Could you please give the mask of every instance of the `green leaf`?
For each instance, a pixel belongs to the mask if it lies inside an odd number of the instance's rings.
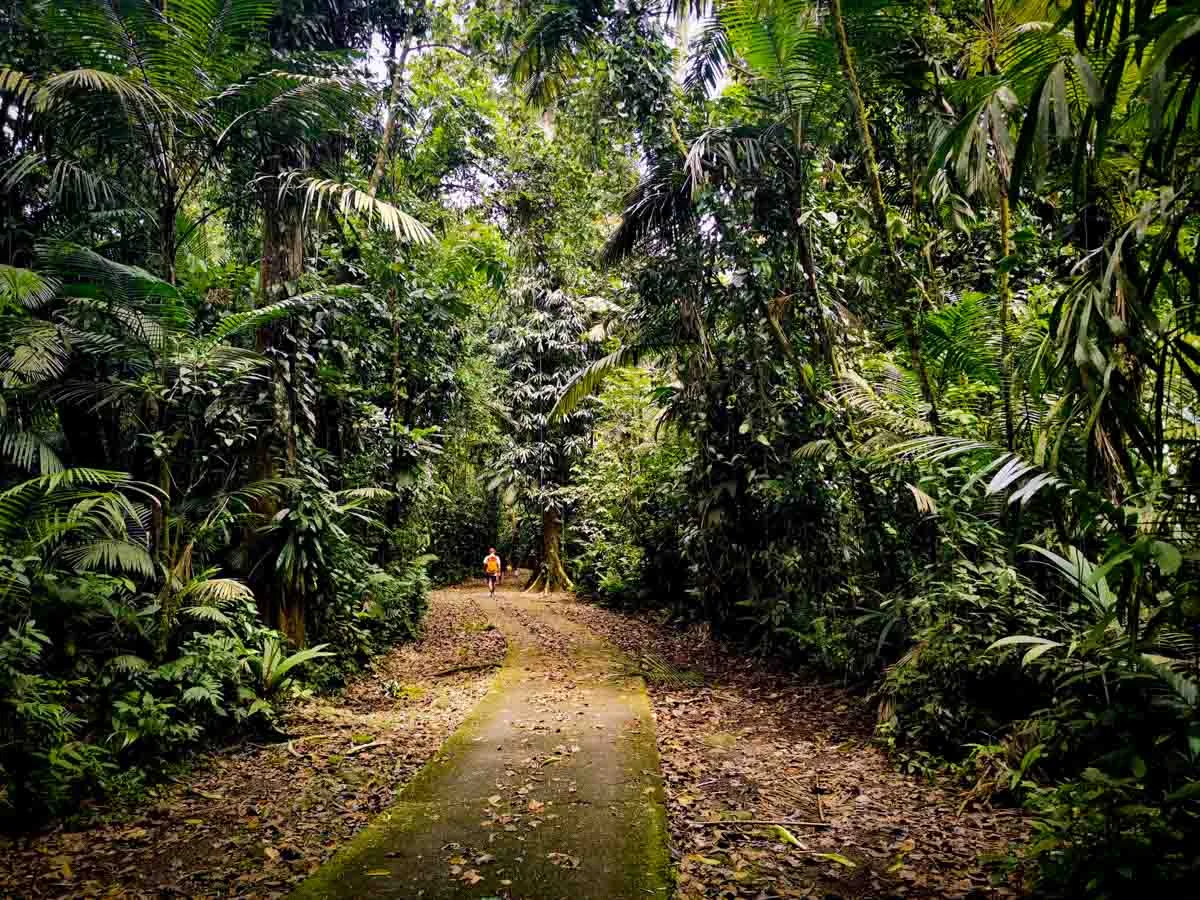
[[[796,836],[785,827],[777,824],[774,828],[775,834],[782,842],[797,847],[803,847],[802,843],[796,838]]]
[[[1151,551],[1161,572],[1165,576],[1171,576],[1178,571],[1182,563],[1182,556],[1179,550],[1172,544],[1159,540],[1155,540],[1151,542]]]
[[[995,649],[1011,646],[1028,645],[1033,645],[1023,658],[1022,665],[1027,664],[1050,650],[1063,645],[1059,642],[1034,636],[1022,635],[1014,635],[999,639],[987,647],[985,652],[989,652]]]
[[[827,859],[848,868],[857,868],[857,863],[841,854],[831,852],[829,853],[817,853],[812,855],[818,858]]]
[[[1147,773],[1147,765],[1144,759],[1138,755],[1134,755],[1131,761],[1131,770],[1135,778],[1141,779],[1145,777]]]

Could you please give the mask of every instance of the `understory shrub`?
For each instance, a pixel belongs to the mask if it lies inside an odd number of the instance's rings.
[[[86,798],[103,794],[129,795],[169,761],[198,746],[241,733],[272,730],[281,705],[315,687],[335,687],[388,646],[416,637],[428,600],[430,555],[386,572],[364,564],[365,578],[343,573],[339,594],[345,598],[317,619],[322,644],[293,653],[282,634],[261,624],[253,600],[246,596],[205,609],[204,619],[158,640],[159,611],[154,604],[140,605],[121,580],[90,575],[31,578],[28,596],[0,599],[0,732],[0,818],[61,815],[72,812]],[[55,620],[52,630],[40,624],[66,601],[76,605],[74,616]]]
[[[877,738],[909,772],[961,779],[973,798],[1026,805],[1035,816],[1035,840],[1013,855],[1040,896],[1120,897],[1147,886],[1169,892],[1200,878],[1194,846],[1200,835],[1200,730],[1196,681],[1166,663],[1195,652],[1195,636],[1158,629],[1167,657],[1132,647],[1105,602],[1105,579],[1085,563],[1013,545],[1003,524],[949,492],[924,497],[938,520],[912,513],[918,473],[906,464],[858,472],[852,462],[806,459],[731,496],[732,486],[707,495],[697,490],[698,459],[688,455],[652,477],[622,471],[600,444],[580,470],[582,490],[573,562],[580,589],[605,603],[665,607],[681,618],[705,618],[748,646],[861,686],[878,706]],[[670,574],[647,562],[675,556]],[[833,472],[851,491],[829,491]],[[643,447],[641,461],[662,452]]]

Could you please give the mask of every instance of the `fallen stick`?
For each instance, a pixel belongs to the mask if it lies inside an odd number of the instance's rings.
[[[342,755],[346,757],[352,756],[373,747],[375,747],[390,743],[390,741],[386,740],[376,740],[364,744],[358,745],[347,751]]]
[[[687,823],[692,826],[716,826],[720,825],[727,826],[743,825],[766,826],[799,826],[821,828],[832,828],[832,824],[825,822],[819,822],[795,820],[730,820],[704,821],[696,820]]]
[[[471,664],[451,668],[437,672],[429,677],[438,678],[462,672],[473,671],[500,667],[501,663],[496,662]]]
[[[815,793],[817,802],[819,818],[823,823],[825,819],[823,809],[823,804],[821,795],[822,791],[819,774],[814,774],[815,788]]]

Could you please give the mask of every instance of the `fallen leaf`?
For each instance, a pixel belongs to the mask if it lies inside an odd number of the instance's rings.
[[[856,868],[858,864],[839,853],[820,853],[814,854],[814,856],[827,859],[849,868]]]
[[[791,831],[781,825],[777,825],[773,827],[776,835],[781,841],[796,847],[803,848],[804,846],[795,836]]]

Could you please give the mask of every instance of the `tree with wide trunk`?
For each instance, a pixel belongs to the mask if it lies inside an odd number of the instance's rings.
[[[584,407],[556,420],[550,418],[557,399],[585,360],[584,323],[575,300],[555,283],[543,265],[537,271],[519,280],[511,298],[509,318],[498,336],[499,366],[511,375],[507,415],[510,427],[492,486],[507,486],[513,498],[540,517],[542,535],[539,564],[528,589],[546,592],[568,590],[572,587],[563,562],[563,521],[567,506],[564,489],[569,484],[572,467],[586,451],[591,413]]]

